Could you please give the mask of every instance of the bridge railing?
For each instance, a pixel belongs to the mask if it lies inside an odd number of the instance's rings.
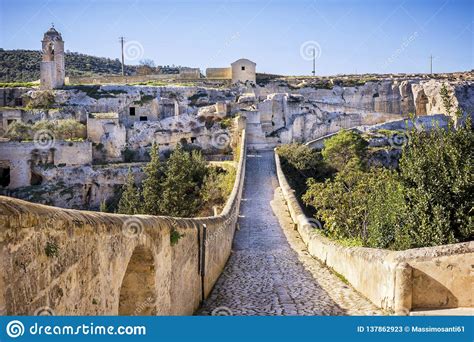
[[[308,249],[310,254],[343,276],[358,291],[364,295],[376,305],[382,308],[400,315],[407,315],[411,310],[424,309],[441,309],[461,307],[474,307],[474,298],[466,288],[470,288],[474,282],[474,275],[472,271],[472,261],[474,257],[474,241],[433,247],[411,249],[400,251],[360,247],[346,247],[324,236],[320,230],[321,224],[314,224],[314,219],[306,217],[301,206],[287,180],[281,166],[280,159],[275,151],[275,159],[278,180],[292,219]]]

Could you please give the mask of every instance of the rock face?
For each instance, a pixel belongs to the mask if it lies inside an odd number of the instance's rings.
[[[34,173],[42,178],[42,184],[34,186],[24,187],[18,188],[10,192],[12,196],[32,202],[46,204],[59,207],[80,209],[97,210],[103,201],[110,202],[118,201],[122,185],[125,183],[129,167],[135,178],[138,185],[143,179],[143,168],[146,163],[133,163],[131,164],[122,164],[106,166],[93,166],[89,165],[77,166],[52,167],[44,166],[37,166],[33,168]]]
[[[406,117],[411,113],[419,115],[431,115],[445,113],[439,92],[444,82],[449,91],[453,96],[453,106],[458,106],[467,114],[474,115],[474,82],[445,82],[434,80],[427,81],[417,80],[386,80],[377,82],[368,82],[361,86],[345,87],[336,85],[331,89],[320,89],[312,87],[308,82],[296,87],[277,81],[272,82],[263,87],[256,87],[255,94],[260,100],[257,104],[257,108],[260,112],[263,130],[267,136],[278,136],[281,143],[288,143],[294,141],[309,141],[344,128],[381,123]]]
[[[425,80],[420,78],[408,79],[383,79],[366,82],[350,83],[349,87],[338,81],[323,84],[317,79],[302,79],[295,83],[292,78],[283,78],[270,81],[264,85],[238,84],[230,88],[223,87],[187,86],[130,86],[126,85],[88,86],[73,86],[61,90],[45,91],[9,92],[24,97],[27,103],[44,104],[45,108],[31,109],[20,107],[0,109],[1,123],[0,131],[6,131],[13,120],[33,124],[38,121],[72,118],[87,125],[88,139],[92,144],[92,164],[116,162],[147,161],[149,148],[156,142],[162,154],[169,151],[179,143],[190,144],[212,153],[228,152],[234,128],[234,116],[246,117],[249,149],[268,149],[282,143],[307,142],[344,129],[385,123],[407,118],[409,113],[415,113],[419,116],[431,116],[445,112],[439,91],[444,83],[452,96],[453,107],[459,106],[465,114],[474,115],[474,81]],[[109,198],[116,189],[111,188],[123,182],[124,171],[117,171],[116,180],[105,186],[95,186],[104,181],[102,174],[89,165],[78,166],[76,177],[70,174],[71,170],[62,170],[56,165],[58,177],[53,178],[43,172],[37,177],[46,186],[55,185],[46,190],[55,204],[69,207],[96,206],[105,198]],[[58,181],[70,176],[91,187],[80,188],[67,180],[66,186],[73,187],[77,199],[52,194]],[[3,169],[12,164],[11,160],[0,160],[0,175],[6,174]],[[32,166],[24,159],[24,169]],[[64,154],[60,147],[54,154]],[[391,157],[380,156],[389,162]],[[392,127],[388,124],[387,129],[398,129]]]

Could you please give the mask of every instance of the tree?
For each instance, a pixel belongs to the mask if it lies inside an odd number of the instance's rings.
[[[192,180],[195,182],[198,187],[202,187],[204,180],[205,176],[207,175],[209,171],[207,167],[207,163],[206,161],[202,156],[202,155],[201,151],[197,150],[192,150],[191,152],[187,152],[188,154],[190,153],[190,159],[192,175]]]
[[[406,228],[413,243],[413,247],[431,246],[468,240],[474,238],[474,228],[472,216],[472,209],[474,201],[474,170],[473,166],[474,136],[471,129],[471,122],[469,117],[464,125],[454,129],[452,122],[447,129],[438,128],[429,132],[419,132],[414,129],[411,133],[411,138],[404,150],[400,163],[400,169],[401,177],[406,186],[407,205],[410,209],[405,220]]]
[[[195,214],[199,208],[200,202],[199,194],[200,192],[200,186],[198,176],[202,174],[200,167],[195,167],[193,163],[198,162],[199,164],[203,163],[202,155],[198,152],[194,152],[194,157],[189,153],[183,150],[182,146],[178,144],[177,148],[173,151],[166,164],[166,174],[162,183],[162,201],[160,204],[160,210],[170,216],[189,217]]]
[[[122,188],[123,189],[121,197],[118,206],[118,213],[123,214],[129,214],[131,215],[139,213],[140,203],[140,195],[139,191],[135,185],[134,177],[132,173],[131,168],[129,168],[126,181]]]
[[[440,91],[440,95],[442,99],[444,110],[445,108],[446,114],[446,115],[450,116],[452,114],[453,106],[453,101],[451,96],[447,88],[445,83],[443,83],[441,88]]]
[[[318,156],[317,151],[305,145],[297,143],[290,144],[284,145],[279,146],[277,150],[278,154],[283,161],[288,164],[295,169],[303,173],[310,172],[320,166],[321,159]]]
[[[334,179],[329,179],[320,184],[313,179],[308,179],[308,190],[303,197],[303,201],[317,209],[316,218],[324,222],[324,232],[329,236],[335,239],[352,241],[359,245],[381,248],[390,248],[402,237],[402,219],[405,214],[403,188],[395,172],[381,168],[374,169],[367,172],[351,168],[347,168],[337,174]]]
[[[156,70],[154,61],[150,59],[144,59],[139,61],[139,65],[137,68],[137,73],[140,75],[145,75],[154,74],[152,73]]]
[[[339,171],[343,170],[351,161],[350,166],[362,168],[364,165],[364,160],[366,156],[368,144],[359,134],[353,131],[344,130],[325,141],[324,148],[322,151],[322,155],[325,162],[327,162],[330,166]]]
[[[315,180],[322,181],[333,173],[331,171],[324,163],[321,155],[318,151],[300,143],[294,143],[290,144],[282,145],[277,148],[277,152],[280,158],[283,171],[287,175],[290,186],[295,190],[297,195],[299,196],[306,192],[307,188],[306,180],[309,178],[314,178]]]
[[[163,173],[161,166],[159,154],[159,149],[156,143],[153,143],[150,153],[151,160],[146,166],[144,170],[145,176],[143,183],[143,201],[142,212],[146,214],[153,215],[161,215],[160,209],[161,193],[162,191],[161,184]]]
[[[232,166],[229,171],[217,166],[212,166],[207,169],[207,173],[203,180],[203,183],[201,189],[200,196],[207,209],[216,206],[224,205],[226,200],[232,191],[235,180],[236,170]]]

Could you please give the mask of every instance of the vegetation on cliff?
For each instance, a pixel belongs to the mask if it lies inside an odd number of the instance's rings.
[[[315,218],[324,223],[323,233],[346,244],[399,250],[468,241],[474,239],[474,226],[472,218],[474,199],[473,165],[474,141],[470,119],[455,129],[453,122],[447,129],[438,128],[427,132],[415,129],[407,131],[408,141],[404,147],[398,169],[393,170],[382,167],[368,167],[367,143],[355,132],[342,131],[326,141],[325,146],[320,154],[305,146],[278,148],[284,170],[303,201],[315,214]]]
[[[150,152],[151,160],[145,168],[145,178],[140,186],[136,186],[132,175],[129,171],[127,182],[123,187],[123,192],[118,208],[118,213],[129,214],[138,214],[161,215],[180,217],[213,216],[213,207],[223,207],[232,190],[235,178],[235,169],[231,168],[227,170],[219,166],[208,166],[200,151],[193,150],[189,151],[179,144],[166,161],[161,163],[157,146],[153,145]]]
[[[8,129],[4,136],[5,137],[15,141],[31,141],[37,139],[45,139],[52,140],[50,139],[65,140],[82,140],[86,138],[86,126],[83,124],[73,119],[63,119],[55,121],[44,121],[46,120],[38,121],[33,124],[24,123],[20,121],[17,121],[9,125]]]
[[[0,49],[0,82],[26,82],[35,81],[40,78],[40,62],[42,58],[40,50],[8,50]],[[100,75],[121,74],[122,67],[119,59],[113,59],[93,56],[72,52],[66,51],[65,60],[66,76],[89,76]],[[125,70],[126,74],[135,74],[137,67],[126,65]]]

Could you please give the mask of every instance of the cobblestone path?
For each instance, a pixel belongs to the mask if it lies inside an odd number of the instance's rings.
[[[232,253],[223,272],[210,295],[197,314],[204,315],[216,314],[249,315],[366,315],[383,314],[377,308],[308,254],[306,247],[293,225],[278,185],[275,168],[273,150],[264,152],[248,153],[246,176],[239,223],[240,229],[236,231]]]

